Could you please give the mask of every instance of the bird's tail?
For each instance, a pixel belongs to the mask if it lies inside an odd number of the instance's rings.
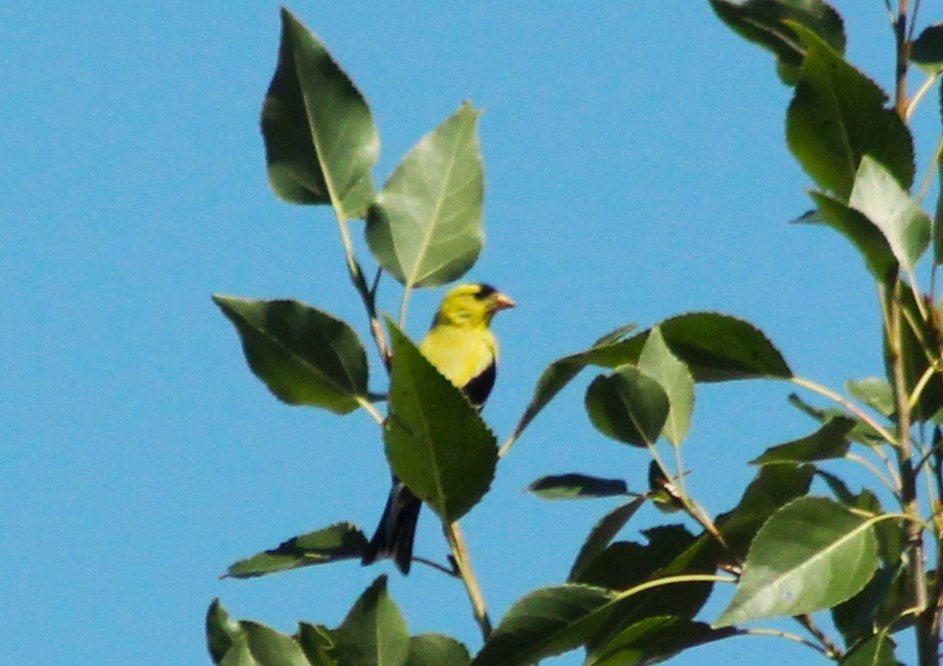
[[[387,500],[382,516],[375,532],[362,556],[362,565],[368,565],[382,558],[391,557],[399,570],[405,575],[410,570],[415,532],[422,503],[406,486],[394,478],[394,483]]]

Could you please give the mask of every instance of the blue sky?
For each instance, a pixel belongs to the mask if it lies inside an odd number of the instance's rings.
[[[300,618],[335,626],[369,582],[392,567],[346,563],[246,581],[217,580],[228,564],[291,537],[344,519],[372,531],[386,495],[388,474],[375,424],[362,412],[342,418],[277,402],[247,370],[233,329],[209,300],[214,291],[258,298],[297,297],[363,328],[363,317],[347,281],[335,224],[327,210],[288,206],[271,196],[266,182],[257,115],[275,63],[280,26],[276,2],[40,3],[12,0],[0,6],[4,99],[0,107],[0,188],[5,212],[0,231],[3,324],[0,328],[0,447],[5,473],[0,489],[0,554],[5,570],[0,616],[6,631],[0,662],[47,664],[209,664],[203,641],[203,612],[217,595],[238,618],[254,618],[289,633]],[[669,0],[656,3],[302,3],[289,6],[327,45],[369,100],[384,144],[376,178],[382,182],[405,151],[467,99],[486,110],[480,125],[486,172],[486,249],[468,279],[492,282],[520,303],[494,323],[502,344],[501,376],[484,415],[501,436],[514,427],[544,366],[627,321],[647,325],[680,312],[711,309],[750,319],[773,339],[797,373],[832,386],[881,371],[876,302],[861,260],[829,229],[786,225],[808,207],[807,180],[784,147],[783,120],[790,93],[775,76],[772,58],[726,31],[704,2]],[[641,451],[606,440],[593,430],[581,408],[588,373],[535,422],[500,468],[491,494],[462,524],[494,619],[529,589],[562,581],[587,529],[613,505],[609,502],[547,503],[520,492],[540,475],[573,471],[626,478],[632,488],[644,485],[647,460]],[[713,513],[731,508],[752,473],[746,462],[770,445],[809,433],[813,425],[785,404],[785,384],[744,383],[700,388],[692,429],[684,450],[689,490]],[[459,585],[419,566],[408,578],[391,575],[391,591],[415,632],[450,632],[477,648],[477,633]],[[844,0],[851,59],[886,86],[892,73],[891,35],[881,3]],[[678,657],[677,664],[811,656],[783,640],[743,638]],[[408,331],[420,338],[442,293],[436,289],[413,297]],[[939,125],[932,101],[917,113],[918,151],[925,164]],[[441,560],[446,546],[426,515],[416,551]],[[623,537],[665,518],[646,509]],[[389,280],[381,293],[390,312],[397,309],[395,284]]]

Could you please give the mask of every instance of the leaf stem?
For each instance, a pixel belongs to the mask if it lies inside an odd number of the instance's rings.
[[[896,445],[897,438],[892,435],[889,431],[876,421],[866,412],[861,408],[834,391],[809,379],[801,377],[795,376],[789,380],[794,384],[819,394],[840,405],[855,415],[874,430],[889,443]]]
[[[458,575],[464,583],[472,608],[474,618],[480,629],[484,642],[488,639],[492,631],[492,626],[487,611],[483,595],[471,565],[467,547],[458,521],[442,525],[454,559]]]
[[[792,641],[806,646],[818,652],[823,655],[828,656],[826,649],[819,645],[799,635],[788,632],[777,630],[761,628],[749,628],[743,630],[743,634],[750,635],[777,637]]]
[[[806,614],[793,617],[821,644],[824,649],[824,654],[828,657],[836,660],[841,658],[842,654],[842,650],[830,640],[816,624],[810,615]]]

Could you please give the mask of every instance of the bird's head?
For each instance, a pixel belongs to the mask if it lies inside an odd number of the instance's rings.
[[[435,317],[434,325],[446,324],[470,328],[489,325],[492,318],[496,312],[515,306],[515,302],[510,298],[490,285],[484,284],[463,284],[455,287],[447,292]]]

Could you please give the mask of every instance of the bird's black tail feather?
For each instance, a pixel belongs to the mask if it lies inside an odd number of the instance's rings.
[[[362,556],[362,565],[368,565],[382,558],[391,557],[399,570],[405,575],[409,572],[412,560],[413,545],[418,518],[422,503],[405,485],[395,479],[387,501],[385,508],[376,530]]]

